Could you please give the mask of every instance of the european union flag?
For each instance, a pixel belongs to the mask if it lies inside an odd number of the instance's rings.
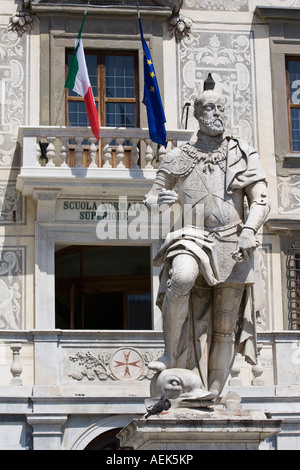
[[[144,95],[143,102],[147,109],[148,124],[149,128],[149,133],[151,140],[166,147],[167,145],[165,124],[166,120],[160,94],[154,67],[149,49],[144,39],[141,20],[139,15],[139,22],[141,37],[144,53]]]

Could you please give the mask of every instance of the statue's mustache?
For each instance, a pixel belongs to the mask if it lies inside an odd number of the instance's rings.
[[[207,126],[214,126],[214,125],[219,123],[220,124],[223,126],[224,126],[224,120],[220,117],[214,117],[216,118],[208,119],[201,118],[202,123],[206,125]]]

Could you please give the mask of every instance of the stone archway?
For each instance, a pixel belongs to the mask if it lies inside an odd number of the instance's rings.
[[[117,438],[115,437],[122,428],[114,428],[112,429],[107,431],[101,434],[95,438],[88,444],[84,450],[117,450],[119,446],[119,443]]]
[[[92,425],[83,432],[75,441],[69,450],[98,450],[113,449],[107,446],[113,445],[113,447],[116,443],[116,439],[115,437],[117,433],[136,417],[135,415],[126,415],[122,416],[111,416],[111,417],[102,419]]]

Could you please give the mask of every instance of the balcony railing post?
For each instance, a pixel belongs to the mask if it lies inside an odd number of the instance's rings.
[[[67,161],[68,159],[68,148],[67,139],[63,137],[61,140],[61,148],[60,153],[62,161],[61,167],[68,167]]]
[[[149,139],[145,139],[146,145],[146,152],[145,156],[146,164],[145,168],[153,168],[152,162],[153,158],[153,150],[151,144],[151,140]]]
[[[160,163],[161,163],[166,154],[166,149],[165,147],[161,145],[159,148],[158,153],[158,158]]]
[[[76,136],[75,139],[76,143],[75,152],[75,156],[76,162],[75,167],[78,168],[83,168],[82,160],[83,154],[82,141],[82,137],[80,137]]]
[[[111,160],[112,154],[112,150],[109,144],[111,140],[111,138],[103,138],[104,145],[103,152],[103,159],[104,161],[103,168],[112,168],[112,166],[110,162]]]
[[[48,167],[54,167],[55,165],[54,161],[55,155],[55,150],[54,143],[55,137],[48,137],[49,144],[48,145],[46,151],[46,155],[48,159],[48,163],[45,165]]]
[[[91,137],[90,139],[89,137],[90,146],[89,151],[91,159],[91,164],[90,162],[89,168],[97,168],[96,160],[97,150],[96,144],[97,140],[95,137]]]
[[[124,138],[118,138],[116,139],[117,145],[116,154],[118,163],[117,168],[125,168],[123,161],[125,156],[124,153],[124,148],[123,146]]]
[[[264,371],[260,361],[260,353],[262,348],[262,344],[258,346],[257,364],[252,367],[253,380],[251,381],[251,385],[256,386],[263,386],[264,384],[264,380],[262,377]]]
[[[139,151],[138,144],[140,139],[138,138],[132,138],[131,140],[132,144],[131,159],[132,163],[131,168],[136,169],[140,168],[138,164],[139,158]]]

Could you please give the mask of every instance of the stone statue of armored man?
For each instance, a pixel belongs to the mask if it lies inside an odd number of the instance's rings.
[[[161,266],[160,281],[157,303],[161,310],[165,348],[164,355],[148,366],[156,372],[151,385],[151,396],[163,393],[172,398],[179,396],[198,398],[216,398],[221,394],[228,377],[237,352],[242,353],[250,364],[257,364],[255,315],[263,301],[261,297],[261,288],[254,266],[258,243],[255,235],[266,219],[270,210],[266,179],[258,154],[249,144],[225,135],[225,107],[223,99],[210,84],[211,79],[205,82],[204,90],[194,104],[194,115],[200,124],[195,144],[187,143],[168,152],[159,167],[155,181],[145,200],[148,210],[162,210],[177,202],[186,207],[182,228],[169,234],[161,243],[154,259],[154,265]]]

